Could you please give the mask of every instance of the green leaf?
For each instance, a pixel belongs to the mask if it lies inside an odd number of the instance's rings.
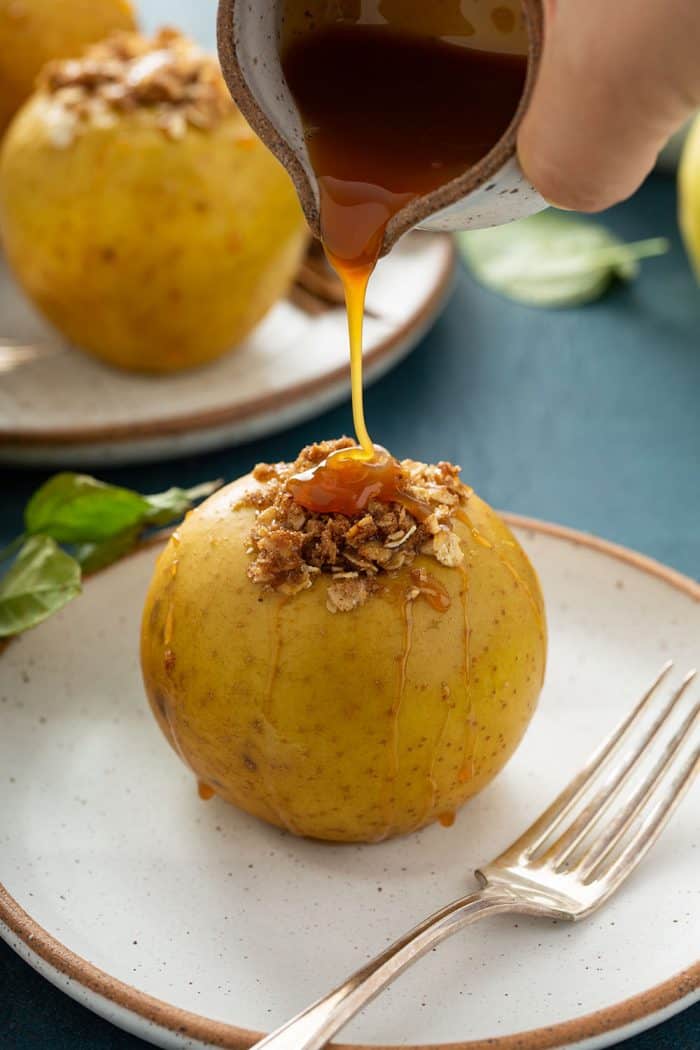
[[[221,482],[207,483],[188,490],[173,488],[164,493],[144,496],[126,489],[106,484],[86,475],[61,473],[48,480],[31,498],[25,509],[26,540],[23,535],[0,552],[0,563],[19,551],[15,560],[0,579],[0,638],[15,635],[39,623],[76,596],[81,591],[81,571],[92,573],[104,568],[128,553],[137,543],[142,532],[148,528],[166,525],[181,517],[195,502],[208,496],[221,486]],[[75,558],[61,550],[58,544],[69,544],[75,551]]]
[[[61,543],[97,542],[109,539],[144,521],[149,511],[149,503],[137,493],[100,482],[88,476],[69,473],[62,473],[53,477],[34,494],[25,510],[26,532],[31,535],[44,534]]]
[[[640,259],[666,254],[669,242],[660,238],[625,244],[599,224],[557,211],[549,210],[513,223],[491,229],[471,231],[457,235],[461,252],[477,280],[487,287],[515,301],[542,307],[565,307],[589,303],[601,297],[614,279],[631,280],[638,276]]]
[[[7,546],[0,550],[0,563],[8,559],[16,554],[23,544],[26,538],[24,534],[19,536]]]
[[[13,564],[0,580],[0,638],[16,635],[38,624],[72,600],[81,591],[81,571],[77,561],[61,550],[53,539],[43,536],[36,536],[26,541]]]
[[[145,516],[137,524],[110,538],[97,543],[83,543],[76,548],[76,556],[86,574],[93,573],[107,567],[130,552],[136,545],[143,530],[150,527],[162,527],[179,519],[193,506],[194,502],[210,495],[223,483],[218,481],[204,484],[188,490],[173,488],[163,493],[142,497],[148,506]]]
[[[190,489],[172,488],[163,493],[148,496],[144,497],[149,507],[145,519],[146,523],[150,526],[165,526],[181,517],[199,500],[209,496],[220,488],[223,482],[219,480],[212,482],[206,483]]]
[[[173,488],[163,493],[147,496],[101,482],[89,476],[63,472],[53,477],[34,494],[24,511],[27,533],[31,535],[46,534],[58,542],[70,544],[100,543],[117,538],[131,529],[166,525],[181,517],[196,501],[209,495],[219,487],[221,482],[207,483],[188,490]]]
[[[89,575],[105,568],[112,564],[130,552],[137,544],[141,531],[141,526],[137,525],[107,540],[96,543],[87,543],[76,546],[75,551],[75,556],[81,567],[84,574]]]

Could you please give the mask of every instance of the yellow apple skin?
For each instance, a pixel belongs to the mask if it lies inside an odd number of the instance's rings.
[[[81,130],[67,148],[58,147],[51,139],[51,100],[39,93],[20,111],[5,139],[0,157],[0,229],[9,263],[28,296],[69,341],[111,364],[126,369],[155,373],[181,370],[215,359],[243,340],[289,287],[296,273],[308,241],[308,230],[290,178],[235,110],[212,130],[188,129],[183,138],[174,142],[157,126],[148,110],[119,115],[116,125]]]
[[[33,92],[36,78],[43,66],[50,60],[77,57],[90,44],[100,40],[114,31],[135,29],[134,10],[129,0],[0,0],[0,136],[20,106]]]
[[[678,179],[679,203],[679,221],[687,252],[697,278],[700,283],[700,117],[696,117],[689,130],[680,160]]]
[[[332,614],[325,609],[329,577],[320,577],[311,588],[291,598],[264,591],[248,579],[246,546],[255,511],[238,503],[257,483],[247,476],[217,494],[190,515],[159,557],[143,613],[141,656],[144,681],[155,717],[168,740],[197,777],[220,797],[269,822],[300,835],[342,842],[375,842],[447,818],[497,774],[515,750],[533,714],[542,685],[546,659],[546,623],[541,589],[530,562],[502,520],[474,494],[466,507],[470,523],[456,526],[466,555],[464,570],[443,567],[430,557],[416,560],[447,589],[452,601],[447,613],[439,613],[420,597],[406,609],[405,594],[412,584],[407,572],[387,582],[387,589],[353,612]]]

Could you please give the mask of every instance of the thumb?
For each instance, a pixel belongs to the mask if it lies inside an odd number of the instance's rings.
[[[596,212],[632,195],[652,168],[662,146],[700,104],[700,2],[692,0],[547,0],[545,43],[537,85],[519,134],[518,146],[521,163],[528,178],[548,201],[575,210]]]

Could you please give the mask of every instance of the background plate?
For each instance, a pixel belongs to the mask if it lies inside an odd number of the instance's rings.
[[[429,912],[474,887],[473,868],[498,852],[541,810],[672,654],[681,672],[700,658],[700,587],[650,562],[580,535],[525,522],[518,532],[540,572],[550,615],[552,657],[540,708],[520,750],[499,779],[462,811],[453,829],[438,827],[375,847],[339,847],[297,840],[218,802],[200,803],[190,776],[161,738],[144,700],[137,659],[137,624],[154,557],[150,548],[89,582],[84,595],[46,624],[14,643],[0,656],[0,879],[0,928],[7,941],[55,983],[109,1019],[163,1046],[246,1046],[245,1030],[275,1027]],[[460,1042],[472,1048],[604,1047],[697,999],[700,929],[697,808],[691,795],[645,864],[605,909],[580,926],[516,918],[492,919],[457,936],[411,970],[347,1029],[348,1041],[406,1046]]]
[[[342,401],[349,393],[349,359],[346,315],[341,307],[314,317],[286,301],[280,301],[244,344],[208,367],[171,376],[149,377],[117,371],[70,347],[28,306],[0,259],[0,338],[48,351],[3,373],[0,384],[0,462],[33,465],[101,465],[178,456],[256,438],[304,420]],[[377,379],[411,351],[436,318],[451,290],[456,256],[451,237],[419,233],[408,236],[376,270],[368,296],[365,355],[367,383]]]

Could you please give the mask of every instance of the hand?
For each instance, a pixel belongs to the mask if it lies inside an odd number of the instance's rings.
[[[546,26],[542,64],[532,103],[521,127],[518,146],[522,166],[529,179],[548,201],[568,209],[597,212],[630,196],[648,175],[667,140],[700,105],[700,0],[545,0]]]

